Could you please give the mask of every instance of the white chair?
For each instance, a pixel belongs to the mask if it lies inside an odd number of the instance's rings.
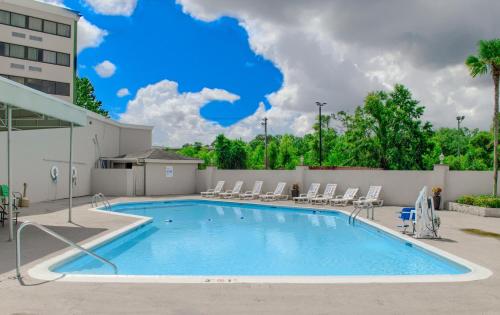
[[[348,188],[342,197],[341,195],[335,197],[330,200],[330,204],[332,205],[341,206],[347,206],[350,202],[354,201],[359,190],[359,188]]]
[[[261,193],[262,189],[263,181],[255,181],[253,188],[251,191],[246,191],[246,192],[239,195],[239,198],[242,199],[257,199]]]
[[[265,194],[259,196],[261,201],[273,201],[277,200],[288,199],[288,195],[283,194],[286,184],[285,182],[279,182],[274,192],[268,192]]]
[[[311,199],[316,197],[318,193],[320,186],[320,184],[318,183],[312,183],[309,188],[308,192],[305,194],[299,194],[301,195],[292,199],[296,202],[294,203],[306,203],[310,202]]]
[[[370,186],[368,191],[365,197],[360,197],[357,201],[353,201],[353,205],[358,207],[363,206],[369,205],[372,206],[382,206],[383,204],[383,200],[379,199],[380,194],[382,189],[382,186]]]
[[[327,184],[324,190],[323,194],[320,194],[316,197],[311,199],[311,203],[314,204],[328,204],[329,200],[333,199],[335,195],[336,187],[337,189],[337,184],[333,184],[329,183],[331,184]]]
[[[222,192],[225,181],[218,181],[214,189],[209,189],[209,190],[205,192],[201,192],[201,196],[204,197],[215,197],[221,192]]]
[[[231,198],[239,196],[240,193],[243,185],[243,181],[237,181],[234,186],[232,190],[227,190],[229,191],[219,193],[218,196],[225,199],[231,199]]]

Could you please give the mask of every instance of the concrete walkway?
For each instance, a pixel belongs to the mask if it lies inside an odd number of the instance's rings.
[[[493,271],[493,275],[487,280],[459,283],[409,284],[354,284],[310,285],[266,284],[134,284],[46,282],[27,278],[25,286],[21,286],[14,278],[15,256],[14,243],[7,242],[7,228],[0,228],[0,314],[160,314],[367,314],[500,314],[500,240],[465,234],[460,228],[473,228],[500,233],[500,219],[479,217],[451,212],[441,211],[440,215],[442,220],[441,233],[444,239],[425,241],[437,247],[481,265]],[[44,224],[61,234],[77,242],[87,241],[133,222],[133,219],[88,211],[90,198],[76,198],[73,218],[77,225],[67,223],[67,200],[34,204],[30,209],[24,209],[20,221],[31,220]],[[38,262],[65,250],[66,246],[29,226],[25,231],[23,242],[23,270],[25,271]],[[398,223],[395,213],[400,208],[383,206],[376,211],[376,221],[393,229]],[[124,201],[130,198],[119,198],[112,201]]]

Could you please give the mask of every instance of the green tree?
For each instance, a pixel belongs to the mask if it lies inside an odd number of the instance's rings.
[[[278,154],[277,158],[278,162],[278,167],[290,170],[295,168],[299,164],[299,159],[297,155],[297,151],[294,145],[293,136],[289,135],[284,135],[281,139],[278,150]]]
[[[500,61],[500,39],[495,39],[491,40],[483,40],[479,41],[477,55],[472,55],[468,56],[465,62],[472,77],[475,77],[486,74],[489,72],[491,73],[494,85],[494,100],[493,123],[494,144],[493,163],[493,169],[494,173],[493,180],[494,181],[493,188],[493,195],[497,197],[498,175],[498,146],[499,124],[499,101]]]
[[[222,134],[221,134],[216,137],[214,144],[215,150],[215,158],[217,167],[221,169],[242,169],[246,168],[247,156],[246,144],[241,140],[231,140],[227,138]]]
[[[88,78],[82,78],[76,77],[76,99],[75,104],[79,106],[108,118],[109,114],[107,110],[102,109],[102,102],[98,100],[95,95],[95,90],[92,84]]]
[[[356,166],[379,167],[385,169],[424,169],[424,155],[432,148],[429,142],[432,132],[432,127],[430,123],[420,121],[424,111],[424,107],[419,105],[418,101],[413,99],[409,90],[402,85],[397,84],[392,92],[377,91],[368,94],[363,107],[358,107],[355,111],[354,116],[341,112],[335,116],[343,125],[346,130],[345,136],[351,156],[350,161]]]

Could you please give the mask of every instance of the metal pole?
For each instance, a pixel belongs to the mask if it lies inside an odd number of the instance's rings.
[[[9,221],[9,241],[12,241],[14,238],[13,213],[13,209],[12,186],[12,178],[11,161],[12,163],[11,154],[11,144],[12,122],[12,107],[7,105],[7,121],[8,125],[7,142],[7,175],[8,179],[7,183],[8,187],[8,199]]]
[[[267,129],[267,125],[268,119],[264,117],[262,125],[264,125],[265,133],[265,140],[264,138],[265,146],[265,169],[268,169],[269,165],[268,156],[268,140]]]
[[[68,222],[72,223],[72,206],[73,190],[72,185],[73,187],[73,178],[72,174],[73,162],[73,123],[70,124],[69,149],[69,201],[68,218]]]
[[[319,164],[321,167],[322,163],[322,131],[321,112],[322,105],[320,105],[319,108]]]

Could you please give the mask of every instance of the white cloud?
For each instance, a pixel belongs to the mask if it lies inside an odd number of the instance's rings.
[[[262,132],[261,120],[265,117],[269,118],[270,132],[275,133],[281,133],[288,127],[284,126],[298,124],[301,126],[311,126],[313,116],[294,113],[290,111],[284,112],[274,108],[266,112],[262,103],[254,114],[229,127],[223,127],[216,123],[203,119],[199,112],[202,107],[212,101],[227,101],[229,106],[236,106],[231,104],[238,100],[239,96],[225,90],[204,88],[198,92],[191,92],[179,93],[177,82],[165,80],[140,89],[135,98],[128,103],[126,112],[119,117],[121,121],[129,123],[154,125],[153,138],[153,144],[173,146],[180,146],[188,142],[199,141],[210,143],[214,140],[217,134],[224,133],[230,137],[248,139]]]
[[[117,96],[121,98],[127,96],[131,95],[130,94],[130,91],[126,88],[122,88],[117,91]]]
[[[92,24],[83,17],[81,17],[78,23],[78,54],[82,51],[87,48],[95,48],[100,46],[104,39],[108,34],[108,32]]]
[[[391,88],[396,83],[404,83],[427,108],[425,118],[439,126],[454,126],[456,113],[466,113],[466,127],[488,128],[491,118],[492,87],[487,78],[471,80],[463,63],[467,55],[474,52],[477,39],[498,37],[500,20],[493,15],[470,15],[470,2],[466,0],[456,0],[444,10],[439,2],[417,1],[401,4],[388,0],[372,2],[368,1],[314,0],[307,1],[297,0],[177,0],[185,12],[202,21],[213,21],[222,16],[236,17],[248,32],[250,46],[258,54],[273,62],[284,74],[284,83],[281,89],[268,96],[273,111],[292,116],[296,124],[289,124],[281,129],[294,133],[307,129],[307,119],[317,111],[313,103],[318,100],[329,102],[326,111],[353,110],[355,106],[362,104],[364,98],[370,90]],[[481,0],[476,3],[478,11],[496,12],[500,10],[500,2],[492,0]]]
[[[135,9],[137,4],[137,0],[85,0],[86,4],[87,4],[97,13],[105,15],[112,15],[131,16]]]
[[[97,74],[102,78],[107,78],[111,77],[115,74],[116,70],[116,66],[114,64],[107,60],[106,60],[101,63],[95,66],[94,68]]]

